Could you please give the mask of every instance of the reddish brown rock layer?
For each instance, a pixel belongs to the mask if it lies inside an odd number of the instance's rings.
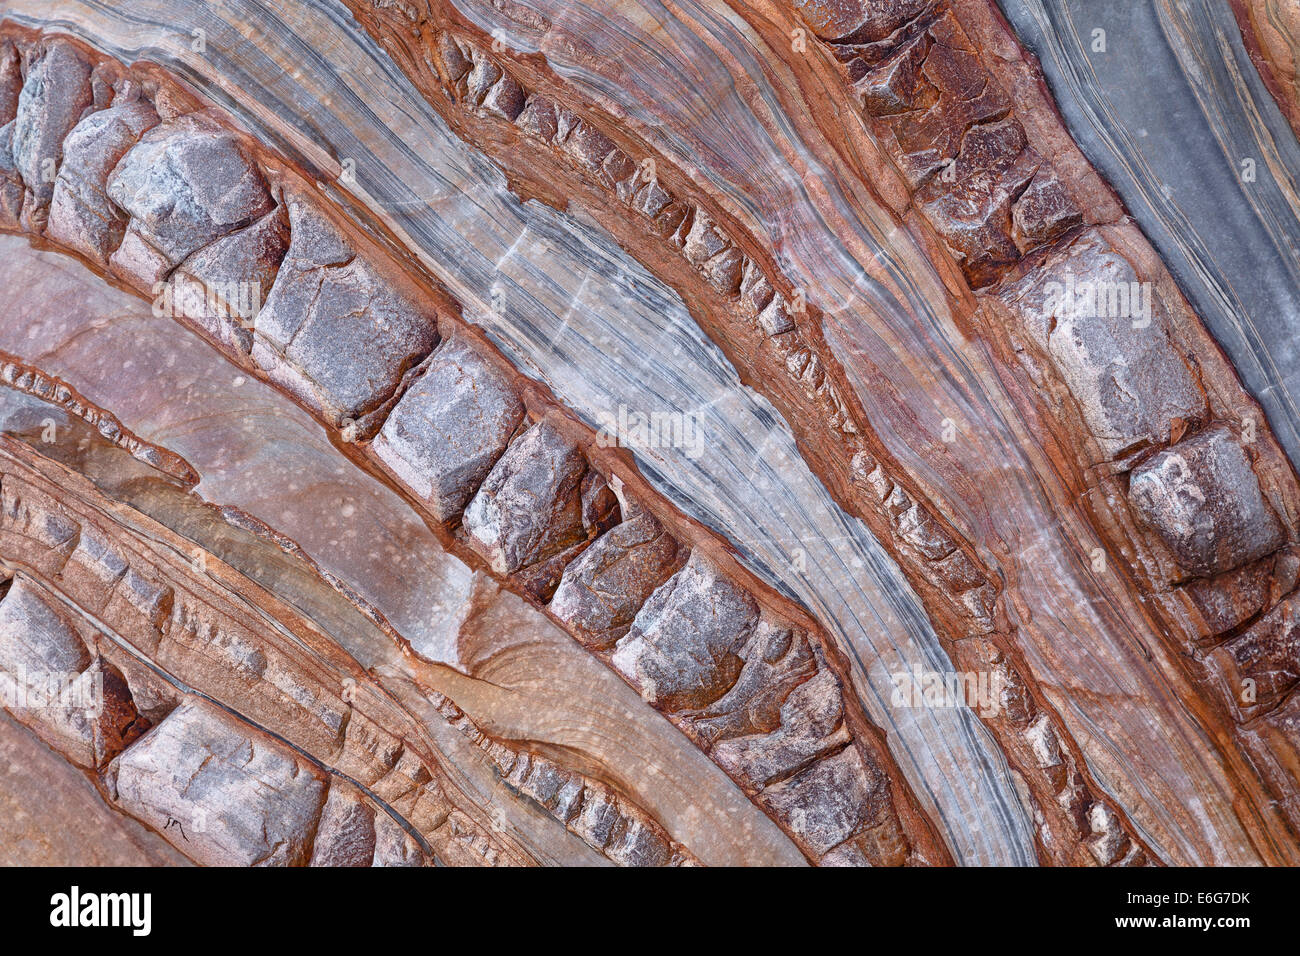
[[[692,566],[753,610],[753,616],[713,634],[706,644],[718,652],[701,660],[669,630],[662,635],[653,683],[615,650],[595,651],[689,735],[688,707],[708,706],[726,694],[760,646],[750,640],[754,625],[782,629],[815,649],[817,693],[806,702],[771,688],[798,724],[809,707],[823,715],[814,738],[767,756],[781,767],[778,777],[745,773],[745,762],[725,762],[702,738],[699,743],[814,861],[897,863],[943,862],[948,856],[911,796],[881,739],[843,688],[842,663],[808,614],[763,586],[728,555],[725,545],[672,510],[637,474],[625,456],[599,447],[595,436],[538,386],[522,378],[482,336],[462,322],[457,305],[439,285],[391,256],[313,193],[291,169],[240,135],[214,110],[200,111],[157,69],[129,70],[69,42],[13,31],[27,63],[53,49],[111,78],[103,105],[150,101],[159,120],[107,171],[107,162],[83,166],[108,178],[87,185],[102,190],[126,220],[118,248],[93,247],[117,278],[202,332],[234,362],[283,389],[337,434],[343,450],[403,488],[450,550],[543,607],[584,550],[616,531],[624,514],[649,513]],[[630,641],[648,608],[669,619],[693,614],[675,560],[638,563],[632,592],[648,595],[644,607],[621,606],[617,616],[632,619]],[[170,612],[161,594],[132,594],[131,606],[162,621]],[[686,660],[708,693],[657,695],[654,686],[684,686]],[[457,393],[464,375],[482,375],[481,403],[467,406]],[[455,434],[428,427],[440,415],[454,424]],[[350,822],[356,813],[339,807],[329,819]],[[599,835],[600,822],[565,823]],[[581,640],[587,632],[555,613]],[[783,727],[759,728],[747,736],[760,738]],[[603,545],[607,553],[620,547],[618,536]],[[55,238],[34,228],[33,238]]]
[[[863,520],[894,555],[927,606],[956,666],[965,670],[997,673],[1017,705],[986,721],[1032,792],[1039,817],[1040,856],[1053,863],[1137,861],[1149,857],[1133,828],[1090,780],[1074,746],[1019,661],[1019,652],[996,612],[997,580],[875,436],[822,337],[821,315],[801,290],[776,268],[772,255],[693,180],[578,94],[550,70],[542,56],[515,54],[465,20],[450,4],[431,2],[420,15],[360,3],[350,4],[360,21],[385,45],[457,133],[501,163],[522,194],[539,196],[562,210],[580,200],[624,246],[684,296],[693,313],[742,374],[777,405],[795,433],[801,453],[846,509]],[[979,258],[979,270],[1017,258],[1019,246],[1045,242],[1079,220],[1065,206],[1069,202],[1037,156],[1026,150],[1017,126],[972,146],[962,160],[968,166],[990,151],[1014,149],[1014,162],[998,161],[1006,175],[1026,179],[1022,186],[1002,185],[1002,191],[1029,194],[1017,215],[1020,226],[997,258]],[[1090,852],[1088,847],[1113,840],[1090,827],[1094,805],[1125,834],[1120,854]],[[1039,731],[1060,742],[1055,759],[1045,764],[1028,740]],[[965,240],[972,251],[988,229],[971,227]],[[910,134],[919,143],[937,125]],[[982,210],[985,221],[996,221],[996,211]]]

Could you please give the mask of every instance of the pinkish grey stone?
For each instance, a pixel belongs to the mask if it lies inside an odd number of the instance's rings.
[[[419,497],[425,501],[438,521],[449,522],[459,517],[524,418],[524,407],[510,380],[483,357],[476,347],[459,335],[445,341],[434,353],[423,375],[409,387],[393,410],[371,447],[377,456]]]
[[[1158,533],[1182,568],[1194,575],[1208,575],[1227,571],[1272,552],[1284,543],[1285,535],[1279,519],[1265,500],[1245,449],[1226,426],[1214,426],[1161,451],[1134,469],[1130,475],[1129,496],[1139,516]]]
[[[63,144],[63,161],[54,185],[46,233],[49,239],[77,252],[103,267],[107,267],[108,258],[122,241],[129,218],[107,197],[107,177],[120,160],[145,132],[159,122],[151,104],[142,99],[117,104],[107,109],[90,114],[73,129]]]
[[[367,415],[393,396],[407,371],[420,362],[438,342],[435,312],[406,295],[356,251],[341,231],[315,204],[299,197],[287,201],[290,224],[290,243],[272,287],[254,325],[253,360],[279,382],[341,426]]]
[[[270,211],[274,203],[262,175],[232,133],[200,115],[188,115],[150,130],[118,163],[108,178],[108,196],[132,218],[126,236],[111,261],[114,269],[123,278],[148,291],[185,258],[219,237],[239,229]]]
[[[719,573],[709,562],[694,553],[685,566],[653,593],[637,615],[627,635],[620,640],[611,660],[614,667],[627,677],[649,703],[668,712],[703,708],[722,697],[735,683],[744,665],[740,655],[758,620],[758,608],[753,596]]]
[[[585,538],[581,487],[588,465],[578,446],[546,421],[536,423],[516,438],[493,468],[466,509],[462,522],[471,547],[485,557],[496,572],[512,574],[562,551]]]
[[[577,631],[592,646],[605,647],[623,636],[646,600],[675,570],[684,551],[649,512],[641,510],[601,536],[564,570],[560,582],[549,607],[551,613]]]

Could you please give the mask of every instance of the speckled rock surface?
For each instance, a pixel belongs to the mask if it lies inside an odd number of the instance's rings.
[[[438,520],[450,521],[459,517],[523,419],[524,407],[510,382],[483,360],[474,345],[456,336],[439,346],[421,377],[403,395],[374,442],[375,453],[416,495],[425,500]]]
[[[1229,570],[1276,550],[1285,541],[1282,527],[1272,508],[1264,499],[1247,453],[1232,430],[1220,425],[1166,449],[1133,470],[1128,491],[1140,516],[1160,534],[1180,564],[1193,574],[1206,575]]]

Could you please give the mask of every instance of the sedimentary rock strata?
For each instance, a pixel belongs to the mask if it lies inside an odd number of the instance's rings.
[[[1122,204],[1073,143],[1034,64],[992,3],[735,2],[717,33],[672,14],[684,61],[717,62],[693,81],[649,50],[630,5],[609,11],[609,33],[582,29],[587,8],[540,1],[532,12],[469,0],[397,5],[357,2],[354,42],[382,47],[419,108],[402,115],[466,146],[476,172],[405,207],[382,202],[348,156],[329,156],[245,91],[216,96],[164,63],[124,63],[112,46],[8,23],[0,72],[0,226],[131,292],[143,308],[215,349],[222,401],[249,384],[270,390],[330,444],[275,477],[320,510],[309,551],[301,506],[280,508],[282,487],[221,484],[216,473],[276,441],[251,417],[205,445],[176,428],[194,385],[148,394],[149,351],[123,358],[123,384],[107,389],[92,357],[118,317],[53,331],[57,348],[6,334],[0,388],[0,659],[11,717],[81,771],[103,800],[194,863],[219,865],[698,864],[722,852],[702,834],[734,826],[681,812],[681,798],[620,750],[589,741],[654,732],[708,792],[753,814],[735,842],[762,826],[772,857],[821,865],[940,865],[998,848],[1056,866],[1297,861],[1295,793],[1300,484],[1267,419]],[[659,430],[630,449],[592,421],[623,397],[579,386],[563,335],[587,285],[612,288],[567,247],[510,307],[497,295],[519,246],[537,263],[571,236],[639,271],[618,285],[627,303],[650,287],[680,297],[700,354],[718,355],[736,381],[727,396],[797,449],[798,462],[718,463],[695,493],[674,485],[688,424],[646,412]],[[477,189],[541,201],[571,233],[521,230],[492,267],[432,255],[419,209]],[[757,491],[763,470],[808,469],[830,497],[820,544],[843,569],[808,585],[806,538],[783,569],[770,548],[802,503]],[[855,578],[894,595],[866,626],[889,644],[930,628],[927,668],[895,674],[844,635]],[[962,767],[911,728],[911,708],[967,710],[997,758]],[[581,747],[546,738],[547,674],[581,666],[591,698],[551,722],[590,721]],[[358,505],[325,496],[325,477],[380,487],[391,503],[369,528],[414,527],[368,544],[350,530]],[[971,771],[1011,803],[975,809],[933,784]],[[92,688],[95,707],[21,704],[59,675],[69,690]],[[511,672],[510,641],[532,641],[535,676]],[[707,110],[692,106],[734,69],[745,76]],[[836,540],[871,538],[871,563],[834,551]],[[669,376],[671,408],[691,408],[693,383]],[[564,312],[548,342],[532,310]],[[608,356],[635,383],[641,356]],[[551,280],[572,297],[565,310],[546,300]],[[415,552],[437,581],[401,570]],[[616,330],[619,301],[595,304]],[[726,519],[743,497],[752,524]],[[505,343],[499,321],[526,331]],[[739,150],[717,131],[733,121]]]
[[[529,385],[526,403],[514,381],[519,377],[480,340],[471,345],[451,334],[458,328],[453,301],[380,254],[375,243],[348,236],[338,221],[339,214],[308,198],[286,168],[257,167],[250,148],[212,114],[183,114],[145,134],[107,175],[107,195],[128,218],[120,247],[108,257],[109,270],[143,293],[156,295],[166,286],[174,305],[189,301],[176,290],[191,275],[214,293],[223,280],[258,288],[280,258],[261,310],[255,310],[250,349],[244,352],[234,326],[244,327],[246,319],[202,296],[184,318],[225,346],[232,358],[285,390],[351,444],[387,429],[376,445],[375,460],[396,462],[396,479],[433,502],[437,519],[460,527],[446,531],[447,544],[477,556],[491,570],[543,604],[585,547],[620,524],[621,500],[644,496],[637,509],[664,507],[638,485],[644,482],[610,455],[600,470],[585,453],[596,445],[590,434]],[[885,769],[889,757],[860,715],[856,733],[845,731],[857,757],[835,773],[852,783],[849,808],[827,806],[830,816],[847,816],[829,846],[814,806],[835,799],[823,786],[798,788],[778,801],[762,798],[763,783],[740,782],[814,861],[843,844],[873,862],[930,862],[943,854],[919,814],[909,807],[900,812]],[[280,669],[242,628],[223,629],[172,593],[130,571],[105,603],[98,595],[87,594],[88,608],[141,641],[147,654],[208,657],[233,675],[246,675],[246,691]],[[517,433],[506,444],[502,426],[491,421],[462,435],[442,456],[419,445],[416,461],[398,457],[397,436],[437,434],[437,424],[422,420],[430,397],[454,404],[456,389],[479,387],[456,377],[479,372],[488,413]],[[660,680],[684,686],[699,676],[689,661],[694,645],[674,647],[675,635],[665,634],[661,651],[672,659],[655,670]],[[741,569],[720,552],[716,558],[729,572],[709,566],[736,599],[758,607]],[[471,461],[450,501],[432,495],[448,453]],[[288,247],[275,242],[275,231],[252,237],[247,230],[273,214],[274,189],[287,209]],[[725,693],[735,675],[727,668],[690,702],[705,705]],[[681,548],[717,549],[678,516],[663,515],[686,532]],[[608,811],[587,809],[601,820],[577,826],[607,847]],[[652,566],[647,600],[666,587],[672,596],[670,566]],[[648,703],[675,718],[686,701],[647,693]],[[244,249],[228,252],[213,245],[242,235]],[[640,689],[647,678],[610,663]],[[832,697],[843,698],[840,682],[827,673]],[[342,727],[341,714],[311,718]],[[312,731],[314,748],[328,746],[324,736]],[[635,860],[642,852],[625,847],[616,851]],[[810,752],[802,763],[823,761],[825,754]],[[174,635],[149,634],[168,622]],[[442,302],[442,315],[420,301]],[[244,711],[265,718],[257,702]],[[899,777],[892,789],[907,801]],[[64,41],[71,55],[91,58]],[[120,603],[123,620],[108,613]],[[402,392],[412,380],[423,390]]]
[[[1248,52],[1270,92],[1294,128],[1300,128],[1300,86],[1297,79],[1297,61],[1295,39],[1300,28],[1300,13],[1293,5],[1277,0],[1232,0],[1231,9],[1237,20]]]

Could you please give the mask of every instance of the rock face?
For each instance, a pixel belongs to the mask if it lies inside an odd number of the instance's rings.
[[[46,234],[53,240],[81,254],[102,267],[107,266],[108,257],[122,243],[128,219],[107,195],[107,178],[127,151],[135,145],[143,133],[158,124],[158,118],[150,102],[136,100],[91,113],[74,128],[63,143],[63,159],[54,186]]]
[[[654,593],[639,612],[627,636],[620,641],[612,658],[613,664],[639,688],[646,699],[672,710],[708,706],[736,681],[743,664],[738,654],[758,620],[758,609],[753,599],[722,577],[702,559],[695,558]]]
[[[364,257],[358,255],[334,224],[325,216],[301,200],[288,201],[291,241],[268,297],[255,322],[254,361],[339,422],[357,419],[374,409],[394,393],[404,373],[438,343],[434,317],[393,289]]]
[[[405,392],[374,442],[375,454],[417,495],[428,503],[431,511],[440,521],[452,521],[459,517],[522,421],[525,408],[510,383],[486,362],[471,344],[457,337],[441,344],[420,379]]]
[[[472,546],[481,553],[498,573],[512,573],[558,553],[583,538],[581,485],[587,463],[575,444],[547,422],[539,422],[522,433],[493,467],[465,511],[464,525]]]
[[[83,768],[100,768],[148,728],[150,722],[139,714],[120,673],[108,663],[92,657],[85,642],[52,598],[25,581],[11,582],[0,608],[0,701],[22,723],[31,728],[44,742]]]
[[[673,571],[680,560],[682,550],[650,513],[640,512],[631,516],[599,538],[576,560],[565,569],[550,605],[551,614],[580,630],[589,644],[602,647],[608,646],[626,633],[637,613],[651,595]]]
[[[78,686],[76,678],[90,667],[91,659],[85,645],[61,614],[20,582],[12,586],[0,609],[0,672],[5,700],[13,703],[12,712],[58,749],[72,754],[75,761],[85,766],[94,766],[92,722],[87,716],[89,700],[79,709],[75,706]]]
[[[129,229],[110,261],[115,272],[125,280],[150,288],[193,252],[270,211],[273,202],[261,173],[253,166],[232,134],[198,116],[188,116],[150,130],[120,161],[108,178],[107,195],[132,218]]]
[[[186,59],[187,91],[166,62],[124,65],[97,51],[141,44],[127,27],[159,23],[159,0],[135,10],[69,9],[74,28],[103,25],[97,48],[0,26],[0,228],[26,236],[0,240],[0,484],[0,675],[8,721],[68,762],[98,800],[193,862],[218,865],[684,865],[745,862],[891,866],[978,862],[1102,865],[1297,862],[1299,481],[1257,408],[1140,231],[1065,132],[1036,70],[992,2],[774,2],[701,25],[675,7],[650,24],[629,4],[428,0],[421,6],[348,2],[355,26],[320,17],[233,42],[238,8],[202,10],[227,58]],[[51,674],[90,684],[91,700],[29,705]],[[250,83],[222,85],[221,109],[202,98],[225,64],[238,62]],[[265,73],[304,40],[322,55],[296,72]],[[365,143],[361,181],[349,150]]]
[[[1138,467],[1131,473],[1129,492],[1138,514],[1156,530],[1184,568],[1196,575],[1209,575],[1230,570],[1277,550],[1285,540],[1283,528],[1272,508],[1264,499],[1246,451],[1229,429],[1219,425],[1162,451]]]
[[[54,191],[56,176],[63,154],[64,140],[93,102],[90,65],[70,43],[54,40],[29,67],[18,101],[10,141],[13,169],[19,176],[26,195],[22,212],[23,220],[38,229]]]
[[[1208,410],[1206,399],[1185,360],[1170,341],[1168,317],[1148,281],[1142,281],[1129,262],[1115,251],[1099,233],[1091,232],[1003,291],[1030,338],[1065,382],[1091,434],[1110,459],[1140,446],[1167,443],[1176,425],[1204,421]]]
[[[251,738],[236,722],[204,701],[186,701],[108,770],[115,803],[134,816],[139,817],[200,863],[222,866],[302,865],[310,855],[315,821],[325,800],[325,785],[319,773],[290,752]]]

